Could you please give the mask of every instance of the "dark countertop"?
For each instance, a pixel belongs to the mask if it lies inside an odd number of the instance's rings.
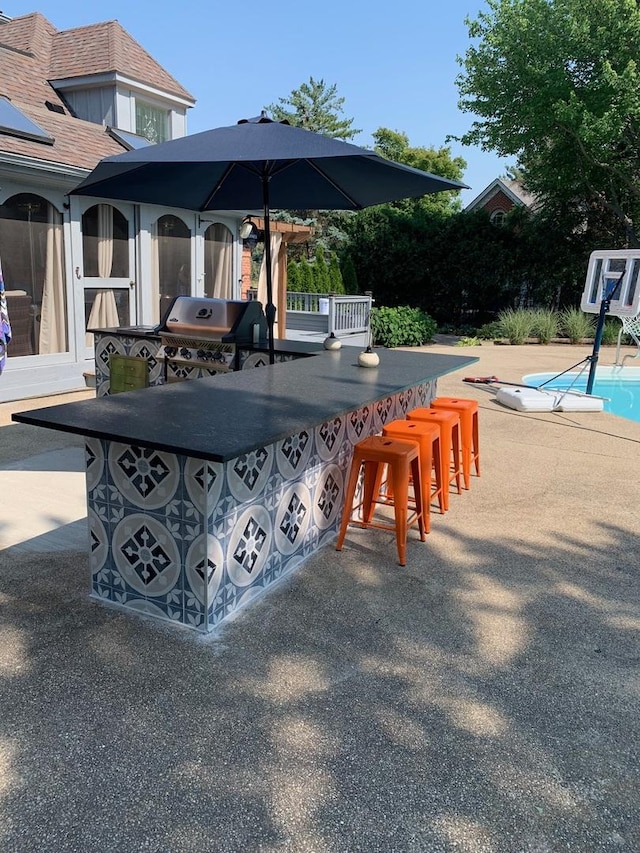
[[[112,335],[118,337],[132,337],[161,341],[161,334],[155,331],[156,327],[140,325],[122,327],[100,328],[91,329],[91,333],[97,333],[103,335]],[[320,348],[318,344],[310,342],[278,339],[273,342],[275,353],[297,355],[302,357],[306,355],[317,354]],[[269,351],[268,342],[265,341],[257,344],[241,343],[237,345],[239,349],[265,352]]]
[[[15,421],[77,434],[155,448],[189,456],[223,462],[322,423],[342,414],[420,383],[463,368],[477,361],[474,357],[379,349],[380,363],[377,368],[362,368],[356,363],[360,348],[344,347],[337,351],[318,351],[316,356],[249,370],[219,374],[212,377],[153,387],[90,400],[70,403],[13,414]]]

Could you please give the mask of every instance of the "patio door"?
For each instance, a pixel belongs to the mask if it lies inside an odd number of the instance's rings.
[[[82,272],[76,266],[76,276],[83,278],[85,343],[86,357],[92,357],[94,344],[91,329],[134,325],[137,321],[135,282],[135,250],[133,206],[124,204],[94,203],[88,202],[82,205],[81,228],[82,250]]]
[[[240,277],[239,248],[238,239],[234,236],[237,232],[237,223],[231,220],[223,220],[208,214],[206,219],[200,218],[198,229],[198,243],[196,285],[198,294],[211,298],[238,299],[240,292],[239,281]]]

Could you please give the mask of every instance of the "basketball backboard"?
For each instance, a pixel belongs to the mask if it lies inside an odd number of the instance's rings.
[[[612,293],[608,313],[620,317],[636,317],[640,312],[640,249],[618,250],[597,250],[591,253],[580,308],[587,313],[599,313],[602,301],[607,293]]]

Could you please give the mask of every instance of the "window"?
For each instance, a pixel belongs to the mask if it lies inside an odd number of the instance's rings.
[[[54,144],[54,138],[52,137],[35,122],[23,113],[20,109],[15,106],[4,96],[0,96],[0,133],[20,137],[47,144]]]
[[[205,246],[205,296],[210,297],[231,299],[233,290],[232,262],[233,258],[233,236],[229,228],[219,222],[209,226],[204,234]]]
[[[496,210],[491,213],[490,220],[493,225],[500,227],[504,225],[506,217],[505,211],[501,210]]]
[[[168,140],[168,110],[136,99],[136,134],[145,138],[152,143],[159,143]]]
[[[124,146],[128,150],[137,150],[141,148],[146,147],[151,144],[147,138],[121,129],[111,127],[107,127],[107,131],[110,135]]]
[[[84,277],[117,278],[129,278],[129,237],[127,220],[116,208],[108,204],[99,204],[90,208],[83,214],[82,221],[83,256]]]
[[[190,295],[191,289],[191,232],[184,222],[178,217],[173,215],[164,215],[157,220],[156,227],[158,289],[160,300],[160,317],[161,319],[173,296]]]
[[[67,316],[66,307],[67,300],[65,274],[62,216],[45,198],[32,193],[20,193],[9,198],[0,208],[0,244],[2,248],[2,261],[9,316],[12,329],[12,340],[7,349],[7,357],[68,352]]]

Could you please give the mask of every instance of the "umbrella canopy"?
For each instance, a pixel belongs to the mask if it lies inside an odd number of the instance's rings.
[[[291,209],[359,210],[372,205],[447,190],[461,190],[467,185],[387,160],[366,149],[270,119],[263,113],[260,117],[106,158],[73,190],[73,194],[174,207],[197,211],[246,210],[263,209],[265,222],[265,256],[267,275],[267,299],[266,312],[269,331],[270,360],[273,364],[273,328],[275,313],[272,294],[269,215],[270,208]]]

